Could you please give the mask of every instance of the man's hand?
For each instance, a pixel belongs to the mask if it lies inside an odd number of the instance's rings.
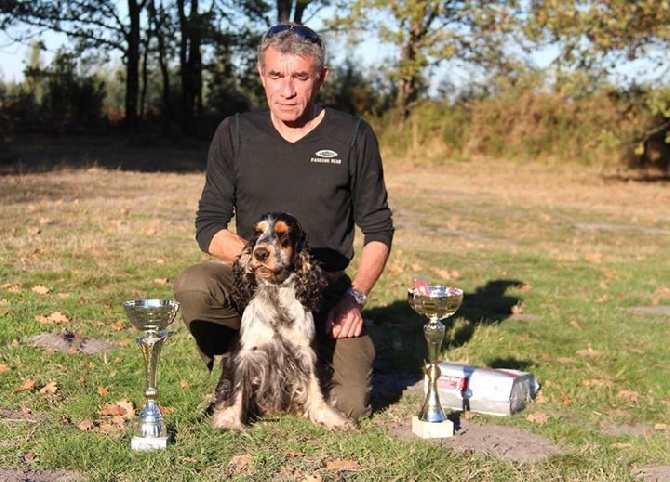
[[[350,295],[344,295],[333,308],[329,313],[326,320],[326,331],[333,338],[351,338],[361,336],[363,325],[363,319],[361,313],[361,308]]]

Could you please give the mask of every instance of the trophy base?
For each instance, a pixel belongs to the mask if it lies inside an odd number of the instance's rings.
[[[412,419],[412,432],[417,436],[424,439],[433,438],[446,438],[454,436],[454,423],[450,420],[445,420],[441,422],[429,422],[420,420],[416,415]]]
[[[167,445],[174,442],[174,438],[172,434],[162,437],[144,437],[134,436],[131,441],[131,449],[137,451],[144,451],[161,449],[165,449]]]

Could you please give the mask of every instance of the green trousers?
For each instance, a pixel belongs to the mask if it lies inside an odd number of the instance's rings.
[[[216,261],[207,261],[190,267],[178,276],[175,282],[175,299],[180,302],[183,320],[194,338],[202,358],[211,371],[216,356],[226,353],[240,328],[241,314],[232,302],[229,295],[233,281],[231,265]],[[370,415],[371,411],[370,397],[372,388],[372,373],[375,354],[374,346],[369,336],[364,334],[356,338],[333,339],[323,331],[327,313],[344,294],[352,282],[346,274],[325,288],[321,310],[314,314],[317,334],[316,346],[320,367],[329,379],[325,381],[332,387],[330,396],[340,411],[355,419]]]

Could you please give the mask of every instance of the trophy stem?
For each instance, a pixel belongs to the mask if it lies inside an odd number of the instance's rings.
[[[138,338],[137,342],[143,354],[145,369],[145,396],[147,400],[139,419],[137,433],[132,442],[132,448],[138,450],[144,450],[156,448],[164,448],[169,439],[158,404],[156,402],[158,395],[158,367],[162,348],[166,339],[170,336],[169,332],[148,330],[145,337]]]
[[[441,374],[441,371],[438,365],[441,352],[441,348],[445,333],[445,326],[439,319],[431,317],[430,321],[424,327],[424,335],[427,342],[428,350],[428,363],[426,367],[426,374],[428,378],[426,398],[418,415],[419,420],[427,422],[442,422],[448,419],[446,418],[439,397],[437,382]]]

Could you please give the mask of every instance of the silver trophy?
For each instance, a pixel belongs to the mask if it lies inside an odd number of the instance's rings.
[[[427,386],[425,399],[419,413],[412,419],[412,431],[421,438],[440,438],[453,436],[453,423],[445,416],[439,397],[437,382],[441,374],[439,363],[442,343],[445,335],[445,326],[441,320],[451,317],[459,308],[463,299],[463,291],[456,287],[421,285],[417,284],[414,288],[408,289],[408,302],[415,312],[428,317],[429,321],[424,326],[424,334],[428,348],[428,362],[426,366]]]
[[[156,401],[158,394],[157,382],[158,376],[158,366],[163,345],[171,333],[164,331],[174,320],[180,304],[176,301],[164,299],[141,299],[127,301],[123,303],[127,317],[136,328],[145,333],[137,339],[144,358],[146,383],[145,394],[146,402],[139,419],[137,434],[132,438],[131,445],[132,450],[148,450],[165,448],[173,438],[172,434],[168,434],[158,405]]]

